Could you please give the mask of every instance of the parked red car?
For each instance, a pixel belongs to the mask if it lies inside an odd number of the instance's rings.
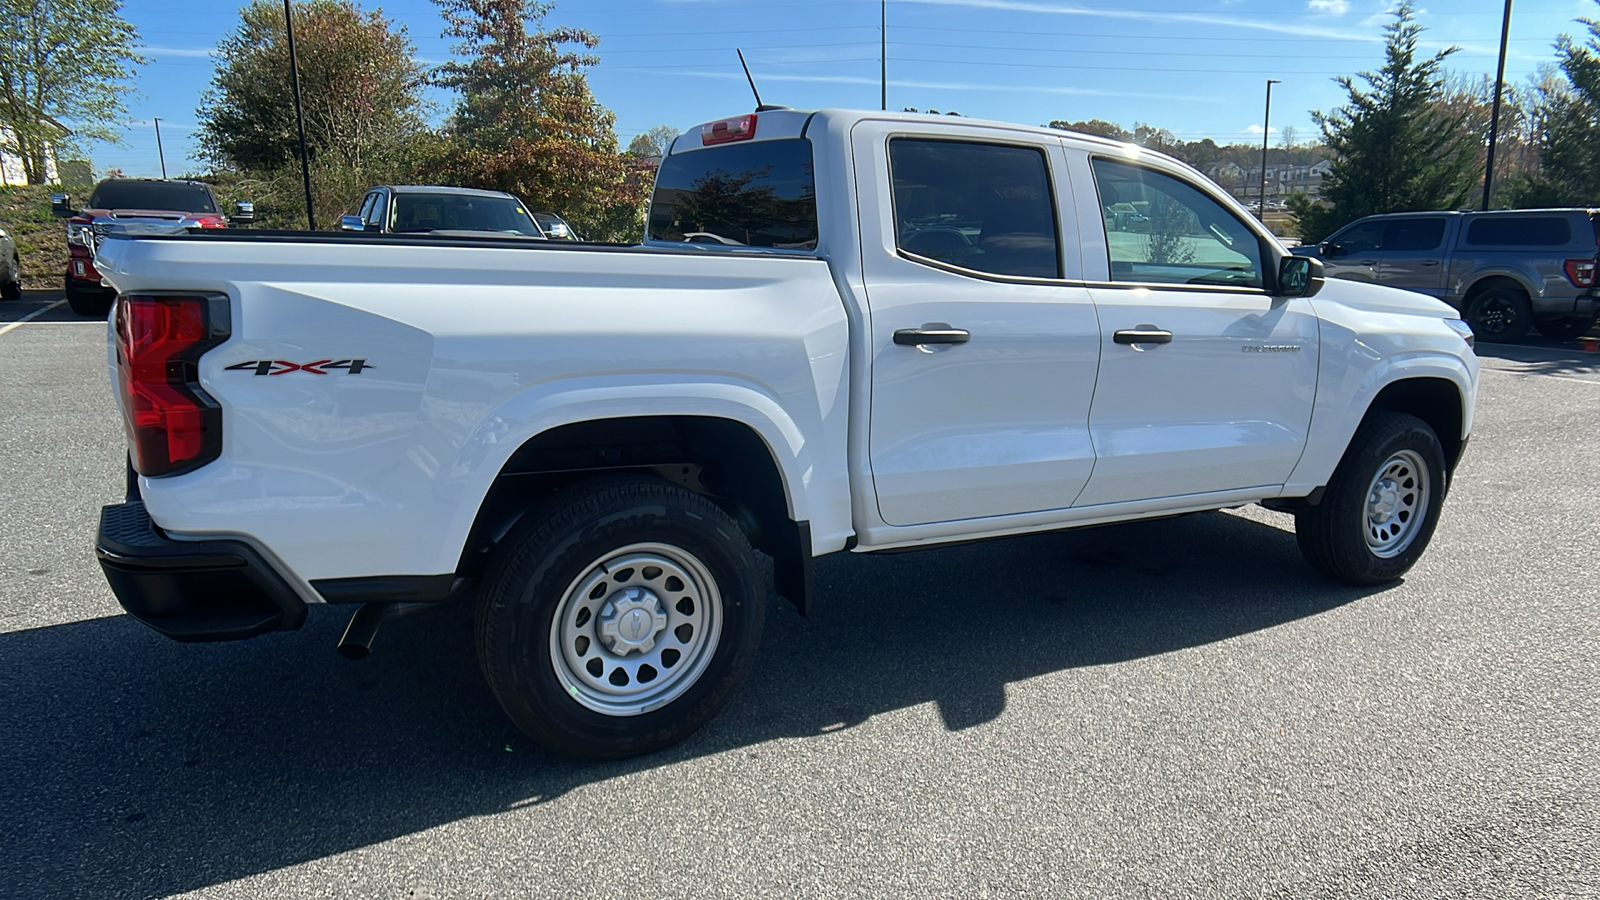
[[[128,178],[114,178],[101,181],[93,190],[86,208],[74,209],[67,194],[52,194],[52,213],[67,220],[69,258],[64,284],[67,301],[73,310],[83,316],[104,317],[109,312],[116,291],[103,285],[92,260],[100,237],[115,230],[143,233],[182,232],[192,228],[227,228],[230,223],[208,185],[192,181]],[[254,219],[252,203],[240,202],[231,218],[231,224],[247,224]]]

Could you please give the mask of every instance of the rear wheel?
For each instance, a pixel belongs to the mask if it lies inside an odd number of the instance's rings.
[[[1352,441],[1318,505],[1305,507],[1296,513],[1296,536],[1303,555],[1312,565],[1330,577],[1353,584],[1370,585],[1393,581],[1410,569],[1425,550],[1436,527],[1446,488],[1444,455],[1436,434],[1420,418],[1377,409],[1369,414]]]
[[[515,724],[536,741],[557,752],[581,757],[620,758],[651,752],[679,741],[714,717],[728,702],[753,663],[764,621],[765,593],[753,552],[738,525],[709,499],[663,480],[628,477],[600,479],[562,491],[504,540],[485,580],[476,620],[478,658],[492,691]]]
[[[1596,325],[1596,320],[1592,318],[1580,318],[1576,319],[1554,319],[1537,322],[1537,327],[1540,333],[1547,338],[1560,341],[1572,340],[1583,336]]]
[[[1512,341],[1523,337],[1532,325],[1532,308],[1527,294],[1519,289],[1506,286],[1492,286],[1475,295],[1468,303],[1465,310],[1465,317],[1476,337],[1489,342]]]

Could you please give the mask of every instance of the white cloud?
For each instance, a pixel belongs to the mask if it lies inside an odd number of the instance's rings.
[[[892,87],[955,91],[1011,93],[1037,93],[1059,95],[1117,97],[1213,103],[1222,101],[1217,97],[1111,91],[1083,88],[1049,86],[993,84],[966,82],[937,82],[889,79],[888,85]],[[757,80],[761,83],[770,81],[879,86],[879,80],[875,78],[839,75],[832,76],[780,75],[762,73]],[[664,74],[744,81],[743,74],[701,70],[660,70]]]
[[[1259,135],[1262,133],[1262,127],[1258,124],[1250,124],[1244,129],[1244,133]],[[1276,133],[1280,130],[1275,126],[1267,128],[1270,133]]]
[[[1040,13],[1054,15],[1173,24],[1197,24],[1308,37],[1319,37],[1354,41],[1381,42],[1382,35],[1366,31],[1351,31],[1208,13],[1189,13],[1110,9],[1028,0],[898,0],[903,3],[939,6]]]
[[[1307,8],[1314,13],[1337,16],[1346,14],[1350,8],[1348,0],[1309,0]]]
[[[212,57],[214,49],[154,47],[147,46],[138,49],[140,53],[154,57],[182,57],[203,58]]]

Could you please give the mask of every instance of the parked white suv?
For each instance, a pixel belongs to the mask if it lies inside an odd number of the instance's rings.
[[[181,640],[223,640],[300,626],[310,606],[359,603],[341,649],[361,656],[384,617],[475,593],[479,662],[506,712],[529,736],[565,753],[614,758],[659,749],[694,731],[726,703],[754,659],[766,603],[756,550],[773,557],[777,592],[808,610],[814,556],[914,547],[1263,503],[1295,514],[1301,549],[1321,573],[1363,585],[1399,578],[1426,548],[1471,428],[1478,369],[1469,331],[1445,303],[1405,291],[1322,279],[1318,261],[1291,256],[1230,197],[1187,166],[1134,146],[1042,129],[910,113],[765,111],[707,124],[678,138],[659,170],[645,241],[637,246],[221,232],[178,236],[109,236],[98,265],[119,291],[111,358],[137,473],[127,502],[105,508],[97,549],[122,605],[150,626]]]

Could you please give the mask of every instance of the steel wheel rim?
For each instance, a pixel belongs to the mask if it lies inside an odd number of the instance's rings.
[[[1378,558],[1392,558],[1404,552],[1414,541],[1427,515],[1430,500],[1428,467],[1419,454],[1410,450],[1401,450],[1390,456],[1379,468],[1369,486],[1365,511],[1364,532],[1368,549]]]
[[[590,563],[567,587],[555,611],[550,630],[550,656],[555,673],[567,695],[587,709],[610,716],[633,716],[651,712],[678,698],[700,679],[715,653],[722,626],[722,603],[716,583],[703,562],[682,548],[660,543],[639,543],[619,548]]]

